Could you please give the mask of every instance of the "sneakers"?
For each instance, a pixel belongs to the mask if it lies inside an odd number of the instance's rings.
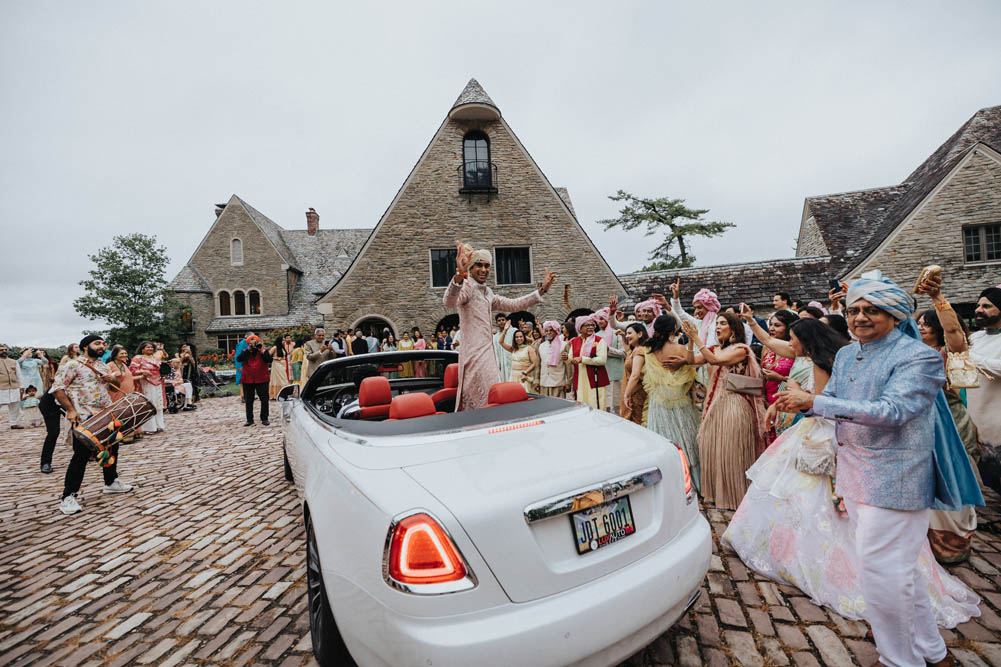
[[[40,467],[40,469],[41,473],[48,474],[52,473],[53,471],[51,464],[47,463],[42,463]]]
[[[123,483],[120,479],[116,478],[112,484],[104,486],[103,493],[108,494],[126,493],[132,491],[134,487],[131,485]]]
[[[270,425],[269,420],[265,419],[261,419],[261,424],[265,426],[269,426]]]
[[[74,493],[62,499],[59,509],[63,514],[68,515],[81,511],[81,507],[77,499],[77,494]]]
[[[252,421],[248,421],[243,425],[246,427],[253,426],[254,422]]]

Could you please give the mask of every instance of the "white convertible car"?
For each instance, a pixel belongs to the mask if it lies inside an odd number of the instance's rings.
[[[640,650],[675,623],[696,601],[711,558],[710,528],[698,508],[685,457],[672,442],[618,417],[570,401],[527,394],[517,382],[493,386],[488,407],[454,413],[458,355],[447,350],[360,355],[325,362],[299,392],[296,385],[281,390],[286,477],[294,483],[301,501],[307,539],[308,604],[314,654],[321,665],[405,665],[614,665]]]

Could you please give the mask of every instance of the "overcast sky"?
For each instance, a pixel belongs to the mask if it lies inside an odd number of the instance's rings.
[[[304,227],[307,206],[318,209],[323,227],[373,227],[470,76],[478,79],[553,184],[569,188],[579,219],[616,272],[642,267],[652,240],[639,233],[605,232],[593,221],[614,215],[618,207],[606,197],[621,188],[644,196],[676,196],[738,226],[719,239],[693,243],[699,265],[791,256],[805,196],[897,184],[979,108],[1001,104],[1001,3],[995,2],[583,2],[398,3],[268,2],[148,2],[1,0],[0,13],[0,219],[5,234],[0,255],[0,342],[53,346],[80,338],[81,329],[100,327],[77,316],[72,307],[94,252],[118,234],[140,231],[156,235],[171,257],[168,280],[182,267],[214,219],[213,206],[236,193],[286,228]]]

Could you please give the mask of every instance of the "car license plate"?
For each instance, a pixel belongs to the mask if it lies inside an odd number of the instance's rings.
[[[635,527],[628,495],[572,514],[571,518],[577,551],[579,555],[591,552],[608,545],[635,533]]]

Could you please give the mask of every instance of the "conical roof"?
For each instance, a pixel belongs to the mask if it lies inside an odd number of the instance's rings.
[[[496,120],[500,118],[500,110],[475,78],[471,78],[453,105],[449,113],[450,118],[463,119]]]

